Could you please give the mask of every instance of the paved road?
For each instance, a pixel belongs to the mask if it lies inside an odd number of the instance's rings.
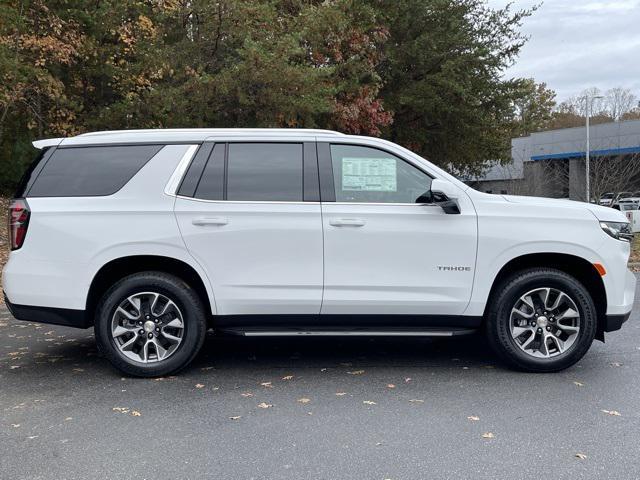
[[[598,341],[578,366],[559,374],[537,375],[515,373],[501,368],[478,338],[449,340],[411,339],[257,339],[208,337],[204,351],[191,368],[176,377],[159,380],[122,378],[96,353],[92,332],[23,323],[13,320],[5,309],[0,309],[0,479],[164,478],[394,480],[415,479],[640,478],[640,306],[622,331],[609,335],[605,346]],[[621,416],[606,414],[603,410],[618,412]]]

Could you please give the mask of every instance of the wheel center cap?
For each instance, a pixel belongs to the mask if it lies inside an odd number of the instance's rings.
[[[545,316],[541,316],[537,317],[537,323],[538,327],[546,327],[548,323],[548,318]]]
[[[145,331],[145,332],[150,333],[154,331],[155,326],[154,322],[149,320],[145,322],[143,327]]]

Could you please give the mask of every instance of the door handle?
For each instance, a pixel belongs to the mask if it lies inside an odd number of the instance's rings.
[[[343,226],[360,227],[364,226],[366,222],[364,220],[356,218],[341,218],[337,219],[333,219],[328,222],[332,226],[340,227]]]
[[[216,225],[221,226],[228,224],[228,219],[225,217],[201,217],[192,220],[192,224],[198,226]]]

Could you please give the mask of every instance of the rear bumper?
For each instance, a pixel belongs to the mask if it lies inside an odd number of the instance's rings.
[[[92,326],[92,322],[88,319],[85,310],[78,310],[26,305],[19,305],[11,303],[5,295],[5,303],[11,313],[16,319],[26,321],[66,326],[77,328],[88,328]]]

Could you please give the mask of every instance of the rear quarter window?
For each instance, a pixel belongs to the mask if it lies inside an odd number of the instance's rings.
[[[30,197],[63,197],[86,196],[104,196],[113,194],[119,190],[154,156],[159,152],[163,145],[132,145],[128,146],[74,147],[56,149],[39,172],[27,194]]]

